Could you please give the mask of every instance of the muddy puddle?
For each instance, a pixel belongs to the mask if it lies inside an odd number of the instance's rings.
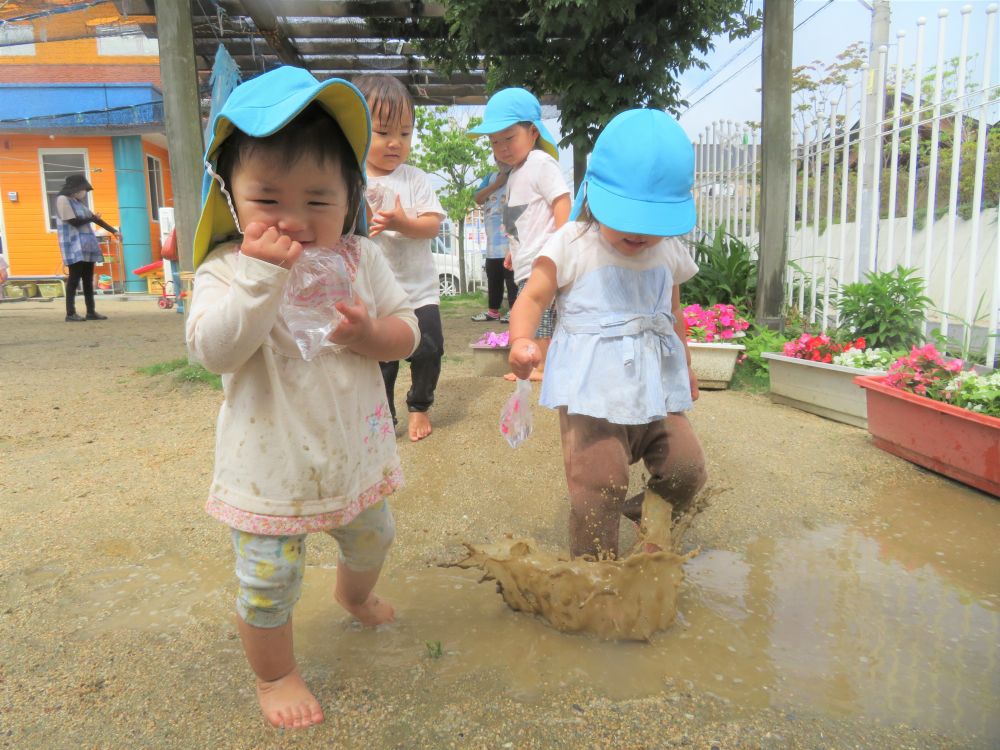
[[[687,563],[676,624],[647,643],[620,643],[558,633],[537,619],[508,609],[491,582],[479,584],[479,572],[454,568],[389,568],[378,590],[396,605],[398,621],[374,631],[359,628],[329,602],[336,574],[334,567],[308,566],[303,597],[296,611],[296,642],[300,660],[311,675],[368,674],[372,679],[434,686],[434,690],[497,690],[524,702],[549,702],[561,686],[582,687],[614,700],[646,697],[673,686],[686,686],[730,700],[734,715],[761,707],[901,723],[954,736],[975,735],[989,747],[1000,742],[1000,503],[958,486],[919,479],[880,488],[873,515],[860,524],[816,527],[790,539],[758,538],[739,552],[705,549]],[[181,574],[178,561],[157,557],[140,566],[103,571],[76,600],[79,634],[120,627],[184,628],[208,609],[229,608],[233,593],[227,570],[192,578]],[[239,647],[230,641],[220,651]]]

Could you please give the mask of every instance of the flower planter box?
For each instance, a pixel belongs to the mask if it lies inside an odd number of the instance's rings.
[[[876,446],[907,460],[1000,498],[1000,419],[984,415],[885,386],[882,377],[861,376],[854,381],[867,392],[868,429]]]
[[[484,376],[502,376],[511,371],[508,361],[510,351],[510,347],[494,347],[472,344],[473,364],[477,375]]]
[[[812,361],[768,352],[761,355],[769,361],[770,397],[773,402],[791,406],[836,421],[862,428],[867,427],[867,404],[866,391],[853,382],[856,376],[885,375],[883,371],[863,369]]]
[[[716,390],[728,388],[733,375],[736,362],[741,352],[745,350],[744,345],[719,343],[694,343],[688,342],[688,348],[690,352],[692,369],[698,380],[699,388],[707,390]]]

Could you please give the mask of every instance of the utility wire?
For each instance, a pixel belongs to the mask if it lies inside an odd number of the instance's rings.
[[[696,101],[688,105],[685,111],[689,111],[694,107],[709,97],[716,91],[741,73],[755,63],[760,60],[762,53],[759,53],[747,63]],[[827,0],[826,3],[793,28],[793,34],[813,18],[832,4],[834,0]]]

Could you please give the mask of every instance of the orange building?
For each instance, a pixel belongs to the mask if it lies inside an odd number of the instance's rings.
[[[131,271],[160,258],[159,207],[173,207],[169,159],[164,129],[157,44],[115,16],[107,17],[114,5],[107,3],[78,10],[55,11],[50,15],[26,14],[21,21],[5,13],[0,32],[0,240],[13,277],[63,276],[53,216],[55,197],[68,174],[83,173],[95,188],[89,195],[91,208],[111,224],[121,228],[122,243],[108,243],[114,261],[100,272],[114,276],[116,291],[144,292],[147,283]],[[91,36],[72,39],[82,30]]]

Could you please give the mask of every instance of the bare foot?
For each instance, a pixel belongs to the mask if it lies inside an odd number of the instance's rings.
[[[301,729],[321,723],[325,718],[318,702],[302,679],[297,667],[291,673],[279,679],[272,681],[257,680],[257,694],[260,707],[265,717],[272,726],[282,729]]]
[[[408,429],[411,441],[416,442],[429,436],[432,432],[432,427],[428,416],[426,412],[411,412],[409,416]]]
[[[336,599],[340,605],[364,625],[374,626],[394,620],[394,607],[388,602],[371,592],[365,602],[358,605],[351,605],[335,595]]]

